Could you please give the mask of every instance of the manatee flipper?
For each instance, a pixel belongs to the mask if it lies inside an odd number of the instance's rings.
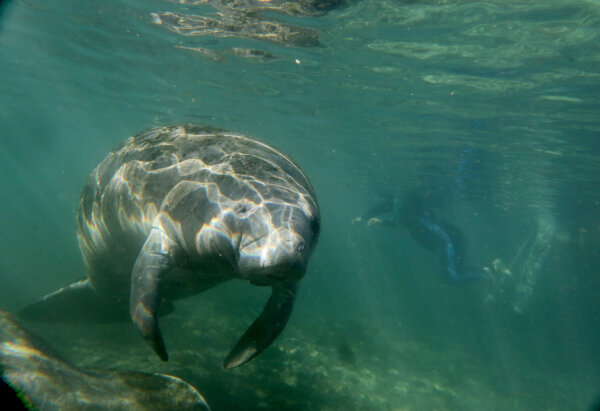
[[[130,304],[130,316],[135,326],[160,358],[164,361],[168,361],[168,356],[162,335],[160,331],[157,319],[161,301],[160,294],[161,280],[173,265],[172,258],[169,249],[167,236],[160,230],[155,228],[150,233],[137,259],[132,272]]]
[[[87,279],[80,280],[47,295],[41,299],[25,307],[18,312],[18,316],[26,320],[38,322],[86,323],[102,323],[128,320],[126,307],[103,300],[94,290]]]
[[[299,284],[297,281],[290,281],[281,283],[272,287],[272,294],[259,317],[253,323],[239,340],[224,361],[224,368],[228,369],[240,366],[249,361],[269,346],[282,331],[287,323],[292,311]]]

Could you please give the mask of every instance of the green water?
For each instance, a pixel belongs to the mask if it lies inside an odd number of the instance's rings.
[[[187,380],[202,392],[213,409],[372,410],[590,410],[600,395],[600,277],[600,2],[596,0],[554,1],[353,1],[322,16],[286,16],[270,11],[267,18],[319,30],[319,47],[288,46],[244,37],[183,36],[155,23],[152,13],[174,12],[216,17],[213,7],[165,1],[2,1],[0,8],[0,308],[12,312],[85,274],[75,236],[75,215],[81,189],[92,169],[118,142],[149,127],[180,122],[195,122],[226,128],[261,139],[289,153],[302,166],[319,194],[323,229],[288,327],[272,346],[245,367],[225,371],[220,366],[226,354],[261,309],[269,291],[235,281],[178,303],[176,312],[161,322],[171,357],[168,364],[159,361],[129,324],[91,325],[30,325],[76,365],[171,373]],[[419,246],[403,228],[351,223],[384,195],[416,187],[444,199],[437,213],[464,231],[470,264],[488,268],[493,279],[457,285],[443,281],[434,255]],[[232,52],[232,48],[260,49],[278,58],[245,58]],[[210,49],[223,58],[214,59],[193,49]]]

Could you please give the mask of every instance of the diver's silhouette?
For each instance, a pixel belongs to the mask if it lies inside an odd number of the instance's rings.
[[[364,220],[369,225],[380,223],[389,226],[399,226],[407,229],[413,239],[422,247],[438,255],[440,261],[442,277],[453,283],[461,283],[477,279],[484,279],[488,277],[483,270],[471,269],[465,265],[465,258],[466,246],[464,237],[458,227],[437,217],[433,212],[426,195],[415,188],[401,195],[397,194],[385,199],[371,208],[357,220]]]

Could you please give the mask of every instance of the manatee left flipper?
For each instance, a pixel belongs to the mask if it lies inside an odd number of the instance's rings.
[[[240,366],[249,361],[269,346],[282,331],[287,323],[292,311],[299,285],[298,281],[290,281],[281,283],[272,287],[272,294],[260,315],[238,341],[226,358],[224,362],[224,368],[228,369]]]
[[[155,228],[150,233],[137,259],[133,269],[131,281],[130,314],[132,321],[142,335],[160,358],[164,361],[168,361],[168,356],[162,335],[160,331],[157,319],[161,301],[160,294],[161,280],[173,265],[172,257],[168,243],[168,237],[160,230]]]

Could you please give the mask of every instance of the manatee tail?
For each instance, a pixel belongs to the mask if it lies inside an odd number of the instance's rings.
[[[94,291],[87,279],[82,279],[47,295],[41,299],[21,309],[18,314],[22,319],[37,322],[83,323],[104,323],[128,320],[127,306],[107,302]]]

